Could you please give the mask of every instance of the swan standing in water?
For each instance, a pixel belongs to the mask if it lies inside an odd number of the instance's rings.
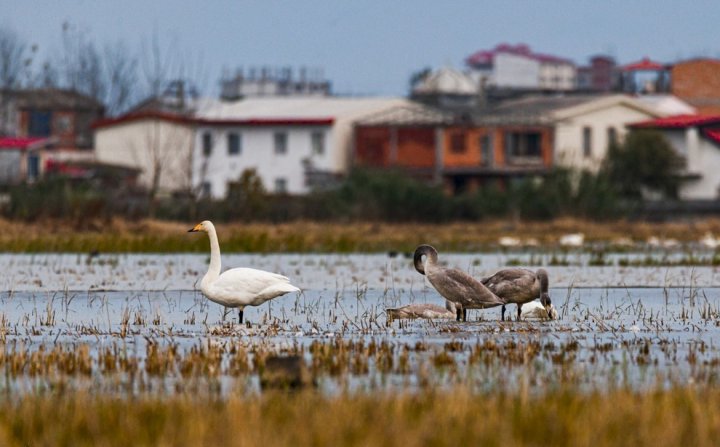
[[[387,316],[388,320],[397,319],[408,319],[423,318],[428,319],[451,318],[455,318],[457,313],[456,307],[452,301],[446,300],[446,305],[443,307],[435,304],[425,303],[419,303],[411,304],[396,308],[390,308],[386,309]]]
[[[505,304],[503,300],[497,296],[484,285],[461,270],[444,268],[437,264],[438,254],[435,248],[429,245],[421,245],[416,248],[414,256],[414,266],[419,273],[426,275],[429,281],[441,296],[454,303],[456,307],[456,317],[458,321],[466,321],[467,309],[477,309],[493,307]]]
[[[504,317],[506,309],[504,304],[511,303],[516,303],[518,320],[520,319],[523,304],[528,303],[540,297],[540,302],[545,308],[550,319],[557,318],[557,312],[552,305],[548,292],[549,282],[547,272],[543,269],[539,269],[536,273],[526,269],[516,268],[510,268],[501,270],[489,277],[481,279],[481,282],[496,295],[504,301],[502,309],[501,318],[504,322]]]
[[[200,285],[201,290],[206,297],[212,301],[230,308],[239,308],[239,322],[243,323],[243,315],[245,306],[258,306],[269,300],[291,292],[296,292],[300,289],[292,285],[287,277],[277,274],[261,270],[249,268],[234,268],[221,273],[221,258],[219,244],[216,231],[212,222],[205,220],[188,231],[195,232],[204,231],[209,235],[211,253],[209,269],[203,278]]]

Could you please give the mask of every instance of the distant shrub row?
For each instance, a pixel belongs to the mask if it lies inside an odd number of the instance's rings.
[[[233,220],[281,222],[302,219],[325,221],[347,221],[368,220],[394,222],[420,221],[439,222],[504,217],[541,220],[565,216],[599,219],[615,218],[632,213],[642,201],[642,191],[650,189],[668,197],[676,195],[677,182],[675,172],[681,166],[671,149],[656,132],[632,132],[621,146],[611,146],[607,160],[597,173],[573,171],[559,167],[542,177],[514,179],[502,185],[486,186],[475,191],[453,196],[446,194],[440,186],[415,179],[399,171],[354,170],[336,189],[314,192],[302,197],[282,196],[267,194],[253,171],[246,171],[225,200],[213,201],[178,198],[161,199],[151,204],[146,197],[61,178],[55,178],[32,185],[10,188],[11,201],[3,210],[5,217],[32,220],[46,217],[80,219],[122,216],[131,218],[153,216],[161,219],[194,220],[200,217],[223,221]]]

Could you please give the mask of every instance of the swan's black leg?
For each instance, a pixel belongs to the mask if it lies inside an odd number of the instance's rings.
[[[520,321],[521,317],[521,312],[522,304],[518,304],[517,307],[517,321]]]
[[[239,311],[239,324],[242,324],[243,322],[244,312],[241,308]]]
[[[504,318],[505,313],[506,309],[505,305],[503,305],[501,311],[501,321],[505,321]]]
[[[463,308],[463,321],[467,321],[467,309],[465,308]]]
[[[456,309],[456,321],[461,321],[462,315],[462,308],[458,306]]]

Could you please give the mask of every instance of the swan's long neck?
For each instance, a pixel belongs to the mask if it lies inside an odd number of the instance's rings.
[[[217,234],[215,228],[211,226],[208,230],[208,234],[210,242],[210,262],[208,271],[206,277],[210,279],[214,279],[218,277],[220,273],[221,267],[221,257],[218,239]]]
[[[536,273],[536,277],[537,277],[540,283],[541,287],[541,293],[548,293],[549,285],[549,280],[547,271],[543,269],[538,269]]]
[[[427,257],[426,258],[425,263],[433,266],[437,263],[438,255],[437,251],[432,246],[428,245],[421,245],[416,248],[414,255],[414,266],[418,272],[424,275],[426,274],[425,269],[423,262],[423,256]]]

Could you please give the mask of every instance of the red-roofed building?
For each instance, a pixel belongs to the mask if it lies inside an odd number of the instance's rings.
[[[680,115],[635,123],[629,127],[636,129],[655,129],[661,132],[672,146],[686,161],[686,167],[685,180],[679,189],[679,198],[689,200],[720,200],[720,115],[709,116],[693,115]]]
[[[43,175],[43,169],[47,155],[46,149],[52,145],[52,140],[47,138],[37,137],[0,137],[0,185],[9,185],[35,181]]]
[[[489,87],[542,90],[563,91],[575,88],[576,80],[576,68],[574,63],[568,59],[552,55],[532,52],[529,46],[524,44],[512,45],[506,43],[497,45],[494,49],[478,51],[466,58],[466,64],[473,72],[478,81]]]
[[[670,93],[670,65],[655,61],[646,57],[641,60],[626,64],[618,68],[619,80],[619,86],[621,91],[632,94],[645,94]]]

